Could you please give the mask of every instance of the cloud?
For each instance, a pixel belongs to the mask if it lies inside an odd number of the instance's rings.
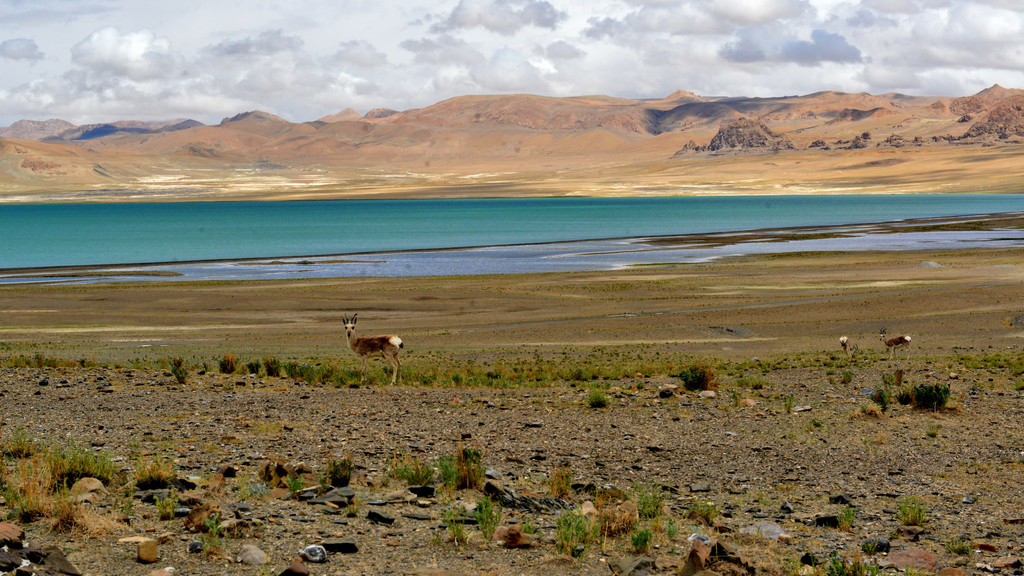
[[[810,6],[806,0],[711,0],[709,9],[712,14],[736,24],[746,26],[761,26],[782,19],[789,19],[798,17],[810,10]]]
[[[373,68],[383,66],[389,63],[387,55],[377,49],[369,42],[358,40],[353,41],[343,42],[335,56],[336,59],[341,62],[354,65],[365,68]]]
[[[486,60],[484,55],[464,41],[449,35],[442,35],[436,38],[425,38],[417,40],[408,40],[401,42],[400,46],[413,54],[416,62],[420,64],[428,64],[434,66],[455,65],[474,66]]]
[[[303,40],[295,36],[285,35],[281,29],[275,29],[262,32],[256,36],[235,40],[227,40],[205,48],[206,52],[213,56],[242,57],[262,56],[273,55],[285,52],[293,52],[301,50],[303,46]]]
[[[814,30],[811,35],[812,41],[793,41],[783,45],[779,56],[782,61],[792,62],[806,66],[812,66],[824,62],[853,63],[862,61],[861,52],[855,47],[849,44],[843,36],[821,30]]]
[[[39,49],[35,41],[27,38],[15,38],[0,43],[0,58],[35,62],[43,59],[44,55]]]
[[[815,66],[826,62],[845,63],[856,63],[864,60],[860,50],[853,46],[841,35],[821,30],[812,30],[811,41],[784,39],[779,38],[771,31],[761,28],[746,28],[739,31],[736,38],[722,47],[719,55],[727,61],[738,63],[767,62],[794,63],[804,66]]]
[[[582,58],[586,53],[569,42],[559,40],[548,45],[544,51],[545,56],[552,60],[572,60]]]
[[[95,31],[71,49],[71,58],[74,63],[89,69],[100,76],[112,76],[123,77],[135,80],[146,80],[168,75],[177,67],[177,58],[172,54],[169,41],[165,38],[157,38],[150,30],[142,30],[123,34],[113,27],[107,27]]]
[[[460,0],[444,22],[435,26],[434,32],[449,32],[454,30],[480,27],[504,35],[511,35],[528,26],[532,26],[549,29],[555,29],[559,23],[567,18],[567,13],[558,10],[546,0]]]

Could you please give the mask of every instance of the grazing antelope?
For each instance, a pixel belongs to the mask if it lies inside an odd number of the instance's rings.
[[[886,328],[882,328],[879,335],[879,339],[887,346],[890,351],[890,359],[894,358],[897,347],[909,347],[912,338],[908,335],[897,336],[890,338],[886,338]]]
[[[841,336],[839,340],[841,347],[848,357],[852,357],[859,349],[857,345],[850,342],[846,336]]]
[[[352,351],[363,359],[361,382],[365,381],[367,369],[368,358],[379,354],[390,361],[394,369],[392,379],[392,385],[396,384],[400,379],[401,364],[398,357],[399,350],[404,347],[402,339],[395,335],[365,336],[354,336],[357,314],[353,314],[351,318],[344,314],[344,325],[349,346]]]

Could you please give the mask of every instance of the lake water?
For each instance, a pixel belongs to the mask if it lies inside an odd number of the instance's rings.
[[[685,261],[638,244],[636,238],[761,229],[850,224],[1023,211],[1024,194],[906,195],[472,199],[414,200],[0,205],[0,268],[173,263],[161,268],[194,277],[256,277],[340,275],[418,275],[586,269],[599,269],[654,260]],[[191,264],[203,260],[234,260],[387,253],[370,257],[335,259],[332,270],[311,260],[240,265],[232,263]],[[961,234],[916,239],[917,243],[951,242],[959,246],[972,235]],[[687,259],[717,257],[713,254],[691,254]],[[461,249],[447,252],[408,252],[454,248]],[[1004,241],[1015,240],[1010,232],[998,236]],[[851,249],[827,244],[819,249]],[[975,241],[996,241],[990,236]]]

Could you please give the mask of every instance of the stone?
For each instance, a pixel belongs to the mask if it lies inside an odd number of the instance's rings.
[[[587,500],[581,506],[581,513],[586,517],[595,517],[599,514],[597,509],[595,505],[591,501]]]
[[[314,498],[307,501],[311,504],[333,504],[340,507],[347,507],[356,495],[353,488],[347,486],[333,489],[320,497]]]
[[[888,539],[877,536],[872,536],[862,541],[861,549],[865,551],[871,551],[872,554],[885,554],[890,552],[891,548],[891,544]]]
[[[991,552],[993,553],[998,551],[998,549],[995,545],[985,542],[978,542],[974,544],[974,548],[986,552]]]
[[[841,505],[848,505],[852,500],[852,496],[845,494],[837,494],[829,497],[830,504]]]
[[[654,559],[646,556],[628,557],[620,558],[609,561],[608,565],[612,572],[618,576],[644,576],[656,568]]]
[[[409,486],[408,491],[420,498],[433,498],[435,495],[435,487],[427,485],[428,486]]]
[[[23,530],[19,527],[13,524],[7,523],[0,523],[0,547],[7,546],[13,548],[21,548],[21,544],[24,536]]]
[[[156,541],[148,538],[137,543],[137,561],[141,563],[155,563],[158,559],[158,546]]]
[[[220,473],[212,475],[209,480],[206,488],[209,493],[219,493],[223,491],[226,486],[226,479],[224,475]]]
[[[678,573],[679,576],[691,576],[706,569],[710,565],[711,547],[699,538],[693,538],[691,541],[691,549],[685,563]]]
[[[184,522],[184,526],[189,530],[193,532],[206,532],[208,529],[205,522],[215,514],[220,518],[224,517],[223,512],[218,504],[213,502],[204,502],[194,507],[187,516]]]
[[[20,556],[4,550],[0,550],[0,572],[5,574],[10,571],[21,566],[23,560]]]
[[[67,558],[62,550],[56,546],[52,545],[47,545],[41,548],[41,556],[40,561],[35,562],[61,574],[72,576],[81,576],[82,574]]]
[[[325,540],[321,545],[330,553],[335,553],[348,554],[357,553],[359,549],[355,539],[351,537],[346,537],[348,538]]]
[[[896,531],[902,536],[912,542],[918,542],[922,534],[927,530],[919,526],[899,526]]]
[[[1004,557],[993,560],[991,564],[994,568],[1001,569],[1015,569],[1021,567],[1021,561],[1019,558],[1011,557]]]
[[[260,566],[266,564],[269,560],[269,556],[264,552],[254,545],[248,544],[242,547],[236,556],[235,561],[237,563],[253,566]]]
[[[527,548],[533,545],[533,537],[523,531],[521,524],[513,524],[515,525],[501,528],[507,528],[504,532],[502,540],[506,548]]]
[[[761,521],[740,529],[740,534],[749,534],[759,536],[769,540],[777,541],[788,540],[789,536],[781,526],[775,523],[767,521]]]
[[[659,390],[659,397],[665,399],[674,397],[679,386],[673,385],[666,385]]]
[[[890,553],[886,559],[879,565],[893,566],[904,571],[908,568],[912,568],[916,570],[935,573],[937,569],[938,559],[936,555],[922,549],[912,548],[908,548],[896,552]]]
[[[293,564],[277,575],[280,576],[308,576],[310,573],[308,567],[299,560],[296,560]]]
[[[716,393],[712,390],[703,390],[697,395],[701,398],[710,399],[716,398]]]
[[[820,527],[833,528],[839,528],[839,521],[838,516],[834,515],[822,515],[814,518],[813,522],[814,526]]]
[[[69,494],[75,502],[95,502],[109,494],[102,482],[96,478],[86,477],[78,480],[70,489]]]
[[[690,493],[699,493],[710,492],[712,489],[710,482],[699,482],[691,485],[689,489]]]
[[[197,541],[190,541],[187,547],[188,553],[195,554],[202,553],[204,548],[202,541],[195,540]]]
[[[323,563],[327,561],[327,551],[322,545],[308,545],[300,551],[300,556],[306,561],[314,563]]]
[[[390,525],[394,523],[395,519],[391,517],[385,515],[375,510],[370,510],[367,514],[366,518],[372,522],[379,524]]]
[[[966,573],[962,569],[955,567],[947,567],[940,570],[936,573],[936,576],[966,576]]]

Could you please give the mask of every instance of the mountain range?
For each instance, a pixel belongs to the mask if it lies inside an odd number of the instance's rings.
[[[972,96],[954,98],[824,91],[806,95],[766,98],[699,96],[681,89],[662,99],[645,100],[595,96],[557,98],[532,95],[461,96],[406,112],[379,108],[361,115],[350,108],[314,121],[295,123],[263,111],[246,111],[209,126],[188,118],[157,122],[123,121],[78,126],[62,120],[23,120],[0,130],[0,201],[337,198],[342,197],[597,194],[792,193],[955,191],[1017,191],[1024,140],[1024,91],[995,85]]]

